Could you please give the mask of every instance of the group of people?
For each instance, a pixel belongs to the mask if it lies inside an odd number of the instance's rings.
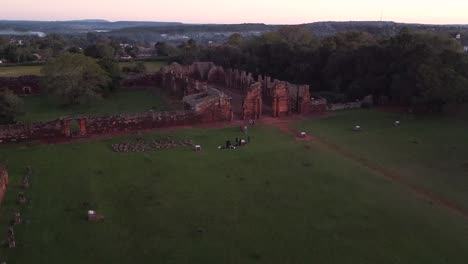
[[[240,132],[241,132],[246,135],[246,138],[245,139],[241,137],[236,137],[234,143],[230,140],[226,140],[225,146],[219,146],[218,149],[235,149],[238,147],[244,146],[245,145],[251,143],[251,138],[248,134],[248,129],[250,128],[246,125],[241,125],[240,128]],[[254,126],[255,124],[255,120],[249,120],[249,126]]]
[[[238,147],[244,146],[245,145],[251,142],[251,140],[250,136],[247,136],[247,139],[240,138],[236,137],[235,142],[236,143],[232,144],[231,140],[226,140],[226,142],[225,146],[219,146],[218,149],[235,149]]]

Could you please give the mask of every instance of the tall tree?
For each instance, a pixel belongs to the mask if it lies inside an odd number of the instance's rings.
[[[104,93],[106,85],[107,87],[111,80],[103,69],[99,66],[95,60],[81,54],[65,53],[46,64],[42,70],[44,77],[43,82],[47,92],[58,97],[63,105],[81,104],[97,98],[101,98]]]
[[[14,94],[10,91],[6,89],[2,89],[1,91],[0,89],[0,124],[11,124],[16,122],[16,120],[17,116],[21,114],[23,105],[23,100]]]

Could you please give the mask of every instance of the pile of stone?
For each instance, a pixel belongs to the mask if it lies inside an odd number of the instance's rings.
[[[167,149],[171,149],[179,147],[193,147],[194,143],[190,140],[186,139],[180,140],[174,140],[169,137],[162,139],[155,139],[148,141],[142,139],[138,139],[132,142],[126,142],[114,144],[112,146],[112,150],[115,152],[121,152],[125,153],[132,152],[145,152],[157,150]]]
[[[8,227],[8,231],[7,233],[8,235],[6,243],[9,248],[15,248],[16,246],[14,227],[22,223],[20,208],[16,208],[18,209],[14,209],[12,219]],[[22,186],[25,190],[29,188],[30,184],[30,179],[32,175],[32,167],[28,166],[26,167],[27,171],[26,175],[23,177],[22,182]],[[18,193],[18,203],[20,206],[26,204],[27,202],[26,195],[23,191]]]

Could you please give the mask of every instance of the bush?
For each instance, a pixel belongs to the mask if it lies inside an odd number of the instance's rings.
[[[17,96],[9,90],[5,89],[0,91],[0,124],[9,124],[16,123],[16,117],[22,113],[23,104],[23,100]]]

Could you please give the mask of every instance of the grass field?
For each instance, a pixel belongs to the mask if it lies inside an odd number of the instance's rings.
[[[16,77],[24,75],[36,75],[41,76],[41,70],[43,66],[10,66],[8,67],[0,67],[0,77]],[[160,68],[167,63],[163,61],[149,61],[143,62],[145,65],[148,73],[156,72],[160,70]],[[119,64],[121,68],[125,66],[130,66],[136,64],[135,62],[121,62]]]
[[[40,76],[41,72],[42,66],[10,66],[8,67],[0,67],[0,77],[17,77],[25,75],[36,75]]]
[[[149,61],[147,62],[143,62],[146,68],[147,72],[151,73],[154,72],[158,72],[162,66],[166,65],[167,63],[164,61]],[[120,63],[119,63],[121,68],[126,67],[133,66],[137,63],[135,62],[122,62]]]
[[[307,130],[312,134],[340,146],[365,159],[396,172],[400,176],[410,184],[414,184],[455,202],[468,211],[468,122],[453,118],[445,117],[430,117],[418,118],[405,114],[358,110],[358,111],[343,112],[329,118],[324,119],[319,122],[304,122],[298,125],[303,130]],[[363,126],[363,131],[358,133],[350,131],[356,125]],[[393,126],[396,120],[401,121],[401,125],[397,127]]]
[[[0,158],[6,159],[10,171],[11,183],[0,211],[0,228],[6,232],[6,225],[14,208],[19,182],[28,164],[35,170],[26,196],[32,200],[21,211],[26,222],[14,228],[18,246],[15,250],[0,248],[0,262],[15,263],[292,263],[464,263],[468,257],[468,220],[442,207],[435,206],[418,198],[400,185],[374,174],[364,167],[317,143],[297,141],[290,135],[268,126],[259,126],[249,131],[253,143],[238,150],[217,150],[217,146],[239,135],[236,128],[186,130],[148,134],[143,137],[150,139],[171,135],[177,138],[190,138],[205,148],[200,153],[185,148],[143,153],[113,153],[109,145],[137,136],[63,145],[40,145],[28,144],[0,146]],[[425,128],[418,139],[422,142],[429,142],[426,133],[440,134],[440,126],[450,126],[449,131],[465,130],[465,124],[440,120],[404,121],[398,131],[386,123],[395,118],[394,114],[355,111],[324,119],[296,124],[329,140],[348,142],[351,150],[374,159],[388,165],[411,155],[404,153],[393,161],[392,156],[402,154],[392,145],[414,139],[417,128]],[[431,154],[424,152],[435,151],[427,143],[403,149],[422,156],[410,160],[416,164],[425,161]],[[107,217],[103,223],[88,223],[85,219],[86,212],[90,207]],[[465,140],[465,135],[455,134],[451,137],[440,137],[436,145],[451,144],[455,136]],[[352,133],[348,127],[358,119],[363,127],[362,134]],[[441,155],[438,160],[455,164],[453,156]],[[370,141],[359,147],[366,133]],[[425,181],[422,174],[417,180]],[[380,151],[376,156],[373,147]],[[409,160],[400,165],[408,166]]]
[[[134,113],[148,111],[152,109],[158,111],[165,110],[169,110],[170,108],[163,96],[147,91],[122,91],[111,95],[110,97],[91,104],[64,108],[52,100],[44,96],[34,97],[24,97],[24,115],[19,116],[19,121],[23,122],[44,121],[53,120],[65,116],[84,115],[99,116],[120,114],[127,113]]]

